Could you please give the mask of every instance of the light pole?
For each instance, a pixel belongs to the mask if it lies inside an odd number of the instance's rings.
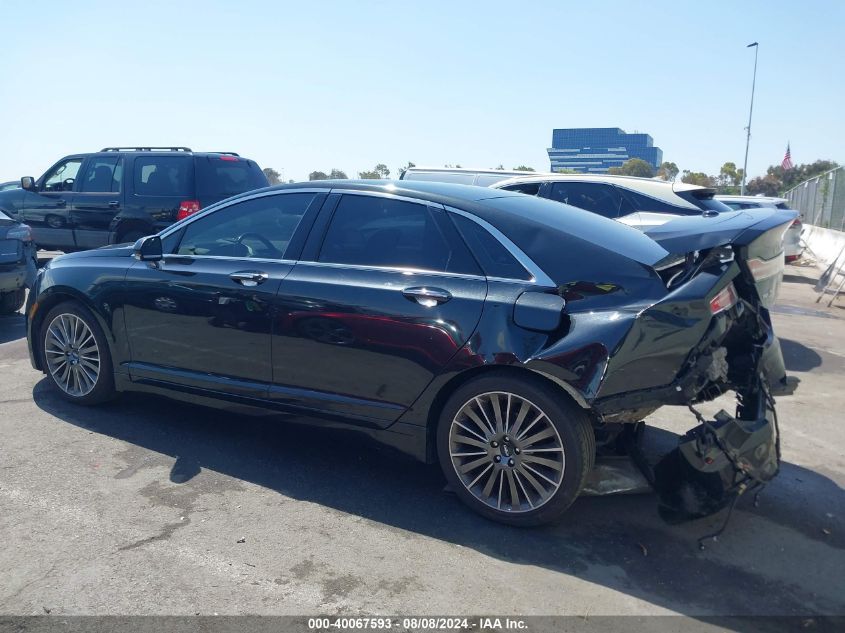
[[[752,86],[751,100],[749,112],[748,126],[746,128],[747,134],[745,156],[741,185],[741,195],[745,195],[746,186],[747,164],[750,141],[751,129],[751,124],[753,109],[754,95],[756,80],[756,74],[758,50],[759,49],[758,42],[754,42],[746,46],[755,48],[755,56]]]

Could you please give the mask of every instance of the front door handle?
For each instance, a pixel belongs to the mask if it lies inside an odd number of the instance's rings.
[[[118,201],[110,201],[107,205],[111,208],[116,208],[119,206],[120,202]]]
[[[65,207],[67,203],[66,199],[58,198],[55,202],[56,207]]]
[[[229,274],[230,279],[246,287],[254,287],[270,278],[267,273],[255,271],[240,271]]]
[[[439,288],[427,287],[411,287],[403,290],[403,294],[406,298],[419,304],[425,307],[433,307],[451,300],[452,296],[448,291]]]

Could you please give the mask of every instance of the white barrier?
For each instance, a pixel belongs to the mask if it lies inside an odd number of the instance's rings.
[[[802,234],[802,239],[812,252],[821,268],[826,268],[842,253],[845,246],[845,232],[805,224]]]

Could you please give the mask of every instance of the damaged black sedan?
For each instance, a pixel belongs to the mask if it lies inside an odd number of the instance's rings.
[[[489,518],[521,526],[554,520],[572,504],[593,472],[597,453],[610,444],[627,446],[636,460],[636,431],[646,416],[667,403],[691,406],[735,390],[737,410],[700,421],[659,464],[641,464],[668,508],[697,515],[715,511],[743,491],[762,485],[777,473],[779,460],[773,396],[792,390],[768,313],[783,271],[782,236],[793,218],[781,212],[737,213],[717,218],[684,218],[664,225],[652,236],[594,214],[518,193],[428,182],[325,181],[264,189],[226,200],[139,242],[57,257],[39,273],[26,309],[31,360],[64,398],[82,404],[98,404],[128,390],[149,392],[222,408],[274,410],[287,421],[355,428],[423,461],[439,461],[448,482],[466,504]]]

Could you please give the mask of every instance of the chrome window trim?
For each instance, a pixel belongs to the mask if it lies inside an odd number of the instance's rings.
[[[467,212],[450,206],[445,206],[447,212],[454,213],[474,222],[490,233],[503,246],[532,277],[529,283],[545,286],[553,287],[557,286],[551,278],[517,246],[499,230],[488,222],[477,216]],[[526,280],[495,278],[487,278],[505,281],[526,283]]]
[[[180,230],[211,213],[244,202],[264,197],[297,193],[330,193],[331,190],[326,188],[311,188],[263,191],[242,197],[229,201],[228,199],[217,202],[181,221],[176,222],[159,233],[157,235],[163,239]]]
[[[298,262],[296,260],[264,258],[234,257],[230,256],[216,256],[200,255],[186,254],[182,255],[174,253],[164,255],[165,260],[171,259],[215,260],[246,262],[269,263],[278,263],[283,264],[294,265]]]
[[[347,270],[356,270],[378,272],[390,272],[404,274],[439,276],[477,281],[487,281],[491,279],[481,275],[475,275],[409,267],[391,266],[365,265],[348,264],[328,262],[318,262],[310,260],[301,260],[296,262],[297,266],[310,266],[324,268],[333,268]]]

